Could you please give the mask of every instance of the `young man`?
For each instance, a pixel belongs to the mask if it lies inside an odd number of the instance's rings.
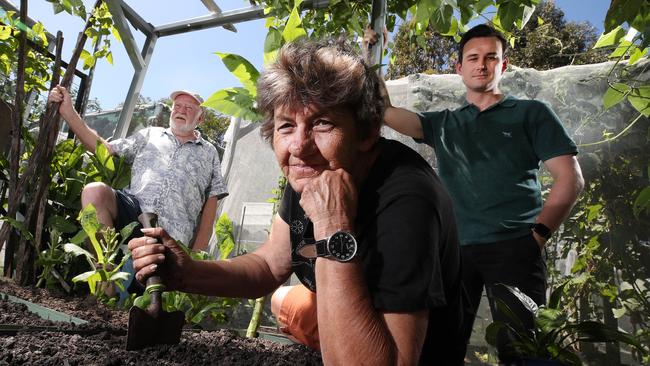
[[[121,138],[108,142],[102,139],[94,130],[90,129],[73,108],[69,93],[62,86],[57,86],[50,92],[49,101],[60,102],[59,113],[88,150],[94,152],[98,141],[104,144],[112,154],[123,156],[132,164],[130,185],[123,190],[116,190],[101,182],[90,183],[83,188],[81,200],[83,208],[91,202],[96,209],[99,221],[105,225],[119,229],[133,221],[138,221],[138,216],[143,212],[154,212],[158,218],[158,224],[179,240],[196,251],[206,249],[213,229],[218,199],[225,197],[227,192],[220,170],[219,158],[215,147],[204,139],[195,128],[203,121],[202,98],[196,94],[186,91],[175,91],[170,96],[173,102],[169,128],[155,127],[145,128],[126,138]]]
[[[384,111],[377,75],[345,44],[326,40],[318,42],[303,41],[286,45],[279,51],[278,60],[261,74],[258,84],[258,107],[266,117],[261,133],[271,144],[279,164],[289,183],[283,197],[278,215],[273,222],[269,239],[255,252],[225,261],[193,261],[175,245],[173,240],[161,229],[144,230],[147,237],[129,242],[139,282],[157,271],[171,289],[222,296],[254,298],[269,294],[295,273],[302,283],[290,291],[279,306],[286,322],[284,330],[308,345],[321,350],[325,364],[411,365],[416,364],[460,365],[463,361],[461,331],[459,249],[451,200],[433,171],[419,155],[400,143],[380,138],[379,133]],[[155,244],[156,238],[162,239],[162,244]]]
[[[474,314],[465,325],[466,341],[470,336],[484,284],[488,293],[493,319],[510,322],[509,318],[497,311],[492,295],[494,284],[501,283],[517,287],[540,305],[545,303],[546,269],[542,253],[545,243],[567,217],[584,185],[580,168],[576,159],[577,148],[564,129],[556,115],[543,103],[502,94],[498,86],[508,63],[506,56],[507,42],[501,34],[487,25],[478,25],[463,35],[459,47],[459,60],[455,68],[466,88],[467,104],[453,111],[417,113],[391,106],[386,94],[387,107],[385,121],[388,126],[435,148],[440,175],[453,200],[460,234],[464,286],[468,291]],[[550,192],[543,203],[537,176],[541,160],[555,180]],[[517,357],[508,346],[509,339],[500,337],[499,355],[502,362],[516,362]],[[520,314],[527,326],[532,326],[532,317],[524,312]],[[513,310],[522,308],[518,305],[504,298]]]

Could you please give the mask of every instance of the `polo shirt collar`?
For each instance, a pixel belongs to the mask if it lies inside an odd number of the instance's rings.
[[[196,134],[196,138],[193,140],[188,140],[188,142],[191,142],[195,144],[203,144],[205,141],[202,137],[200,132],[197,130],[193,130]],[[171,129],[171,127],[169,127],[163,130],[163,134],[166,134],[172,137],[176,138]]]
[[[499,106],[508,108],[513,107],[516,105],[517,98],[513,96],[506,94],[500,101],[492,105],[483,111],[484,112],[490,110]],[[470,103],[465,99],[464,103],[460,108],[460,110],[464,110],[468,108],[469,106],[473,106],[476,107],[474,104]]]

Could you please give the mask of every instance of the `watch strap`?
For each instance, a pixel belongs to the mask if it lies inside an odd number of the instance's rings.
[[[316,255],[319,257],[325,257],[329,256],[329,252],[327,250],[327,243],[328,239],[320,239],[322,240],[317,240],[315,243],[316,251]]]
[[[551,229],[542,223],[536,223],[531,226],[532,230],[540,236],[546,239],[549,239],[552,235]]]

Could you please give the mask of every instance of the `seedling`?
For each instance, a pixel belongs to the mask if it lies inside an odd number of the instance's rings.
[[[136,222],[131,223],[122,229],[119,233],[112,227],[104,227],[99,223],[94,206],[90,204],[81,210],[78,219],[92,246],[94,254],[78,245],[71,243],[64,244],[64,250],[76,256],[83,256],[90,265],[91,270],[80,274],[73,278],[72,282],[86,282],[92,295],[96,296],[99,300],[106,303],[110,302],[112,297],[111,290],[114,285],[124,291],[123,281],[129,280],[130,273],[119,271],[131,255],[123,247],[124,242],[128,239],[137,224]],[[116,264],[117,257],[121,250],[124,254],[122,260]]]

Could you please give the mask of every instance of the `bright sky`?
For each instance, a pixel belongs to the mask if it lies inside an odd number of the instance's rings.
[[[223,88],[238,86],[238,81],[228,72],[214,52],[223,52],[240,54],[261,70],[263,63],[263,45],[266,32],[263,19],[234,25],[239,32],[233,33],[222,28],[215,28],[159,38],[140,94],[155,100],[168,96],[171,91],[178,89],[194,90],[206,98],[214,92]],[[133,68],[122,44],[112,39],[113,65],[104,60],[99,61],[96,69],[90,96],[98,99],[103,109],[112,109],[125,99],[133,74]],[[128,4],[150,23],[156,26],[209,14],[200,0],[171,1],[173,0],[137,1],[129,0]],[[65,37],[63,56],[65,60],[70,58],[78,34],[84,25],[82,19],[63,13],[54,15],[51,4],[43,0],[31,0],[28,4],[28,13],[31,18],[43,22],[47,30],[54,35],[60,29]],[[584,0],[556,0],[556,5],[565,12],[565,20],[588,21],[602,32],[604,18],[609,5],[609,0],[591,0],[587,7]],[[241,0],[215,0],[223,11],[250,7],[249,2]],[[144,45],[144,36],[132,29],[139,46]],[[88,9],[94,4],[95,0],[83,0]],[[16,5],[19,0],[10,0]]]

